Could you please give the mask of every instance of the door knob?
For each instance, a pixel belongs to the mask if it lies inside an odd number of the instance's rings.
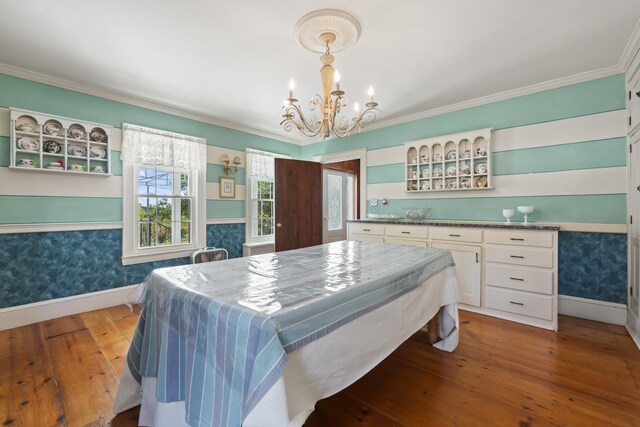
[[[637,191],[640,191],[640,186],[639,184],[636,188]]]
[[[281,229],[282,225],[281,223],[277,223],[276,225],[279,229],[280,227]]]
[[[636,96],[639,97],[640,97],[640,91],[638,91],[637,93],[636,91]]]

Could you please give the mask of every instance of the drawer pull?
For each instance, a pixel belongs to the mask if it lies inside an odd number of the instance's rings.
[[[361,230],[369,232],[370,231],[372,230],[364,228]]]
[[[522,238],[510,238],[510,240],[515,241],[523,241],[526,239]]]
[[[524,281],[524,279],[520,278],[510,277],[511,280],[518,281]]]
[[[460,234],[449,234],[450,237],[460,237]]]
[[[403,231],[400,233],[405,234],[411,234],[411,233],[407,231]]]
[[[512,255],[510,255],[511,258],[524,259],[524,256]]]
[[[524,306],[524,303],[517,302],[511,301],[510,300],[510,304],[518,305],[520,306]]]

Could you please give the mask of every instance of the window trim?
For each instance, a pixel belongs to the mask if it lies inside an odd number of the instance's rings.
[[[268,182],[270,181],[256,180],[249,177],[248,184],[249,194],[246,201],[252,206],[249,206],[247,220],[251,223],[248,229],[251,234],[247,236],[251,242],[270,242],[274,241],[275,235],[275,182],[272,182],[272,199],[255,199],[252,197],[255,185],[256,192],[258,191],[257,186],[257,182]],[[272,200],[272,212],[273,232],[271,235],[261,236],[254,236],[253,221],[254,208],[253,203],[254,201],[263,200]],[[256,205],[256,214],[258,211]]]
[[[275,176],[274,179],[274,186],[273,190],[274,202],[274,234],[270,236],[253,237],[252,204],[252,199],[253,179],[250,173],[250,168],[248,163],[246,169],[245,190],[245,245],[252,247],[258,245],[275,244],[275,225],[275,199],[276,195],[275,182]],[[292,156],[250,148],[252,149],[250,150],[262,152],[264,154],[272,156],[275,162],[275,158],[290,159]]]
[[[189,171],[189,176],[193,190],[192,220],[191,225],[192,240],[190,244],[168,245],[158,247],[142,248],[138,247],[138,235],[139,231],[137,203],[137,188],[138,164],[123,162],[122,168],[123,178],[123,198],[122,261],[122,265],[128,265],[172,259],[190,256],[195,250],[206,246],[206,175],[204,171]]]

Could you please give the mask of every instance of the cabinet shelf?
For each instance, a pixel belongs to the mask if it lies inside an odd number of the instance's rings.
[[[448,135],[405,143],[406,157],[405,191],[410,193],[478,190],[489,190],[493,188],[491,180],[491,135],[492,129],[481,129],[452,135]],[[446,175],[448,168],[450,174],[454,168],[456,173],[452,175]],[[460,173],[461,169],[467,171],[471,169],[470,173]],[[446,158],[447,154],[451,157],[455,152],[456,158]],[[439,172],[441,176],[434,176],[434,172]],[[429,177],[422,176],[425,170]],[[482,173],[476,173],[477,169]],[[415,178],[417,172],[419,178]]]
[[[111,176],[111,160],[109,155],[112,130],[111,126],[87,122],[79,120],[19,109],[10,108],[10,130],[11,146],[9,167],[13,170],[36,172],[72,174],[81,174],[95,176]],[[31,138],[38,143],[38,150],[31,151],[20,149],[17,145],[18,139],[27,137]],[[74,170],[66,169],[72,164],[80,165],[88,169],[94,161],[102,167],[107,172],[99,172]],[[47,141],[56,141],[60,146],[60,153],[45,152],[43,148]],[[106,154],[104,158],[90,158],[89,150],[94,146],[103,148]],[[88,152],[83,156],[69,155],[69,147],[74,145],[82,147]],[[85,137],[81,139],[71,138],[69,129],[80,129],[85,133]],[[65,167],[61,168],[49,168],[50,164],[58,159]],[[22,159],[28,159],[36,165],[36,167],[21,166]],[[60,135],[49,135],[45,133],[45,129],[52,131],[60,131]],[[27,132],[19,130],[20,127],[34,129],[34,132]],[[91,135],[99,139],[104,138],[106,142],[92,141]],[[57,128],[48,127],[52,122]]]

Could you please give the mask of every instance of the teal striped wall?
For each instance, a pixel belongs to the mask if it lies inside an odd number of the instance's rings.
[[[120,129],[125,122],[206,138],[208,145],[243,151],[248,147],[289,155],[295,158],[301,157],[299,146],[198,121],[56,87],[6,75],[0,74],[0,107],[14,107],[111,125]],[[0,224],[122,221],[122,200],[109,197],[103,197],[100,192],[100,179],[96,183],[96,197],[72,197],[40,196],[20,197],[0,193]],[[245,214],[243,200],[207,200],[207,218],[243,218]],[[209,159],[206,176],[209,183],[218,183],[223,171],[222,165],[216,164],[219,159]],[[9,166],[10,145],[8,135],[0,135],[0,168]],[[111,150],[112,174],[117,178],[123,174],[119,151]],[[245,185],[244,167],[235,176],[237,185]],[[21,179],[19,172],[14,179]],[[43,180],[48,176],[43,174]],[[112,177],[104,179],[119,179]]]
[[[433,219],[484,220],[503,220],[500,210],[521,205],[535,205],[534,221],[615,224],[626,224],[626,194],[624,170],[626,163],[626,140],[623,114],[616,114],[625,108],[625,84],[623,74],[613,76],[501,101],[362,133],[351,137],[308,145],[302,148],[302,157],[308,160],[318,155],[361,148],[367,148],[367,198],[387,198],[391,202],[386,206],[366,207],[367,213],[403,215],[403,207],[430,207]],[[483,128],[494,128],[493,164],[494,190],[465,192],[409,193],[405,191],[404,142]],[[573,129],[586,123],[580,119],[606,121],[611,130],[602,133],[595,125],[590,139],[591,130]],[[554,143],[548,143],[549,131],[545,126],[554,126],[569,135],[581,135],[579,141],[562,135],[552,135]],[[495,143],[500,135],[509,140],[505,150]],[[501,191],[510,181],[519,183],[509,187],[509,192]],[[543,176],[550,185],[538,185]],[[599,191],[588,191],[595,184]],[[594,182],[595,175],[603,179]],[[536,140],[537,131],[542,139]],[[524,132],[528,136],[520,140]]]

